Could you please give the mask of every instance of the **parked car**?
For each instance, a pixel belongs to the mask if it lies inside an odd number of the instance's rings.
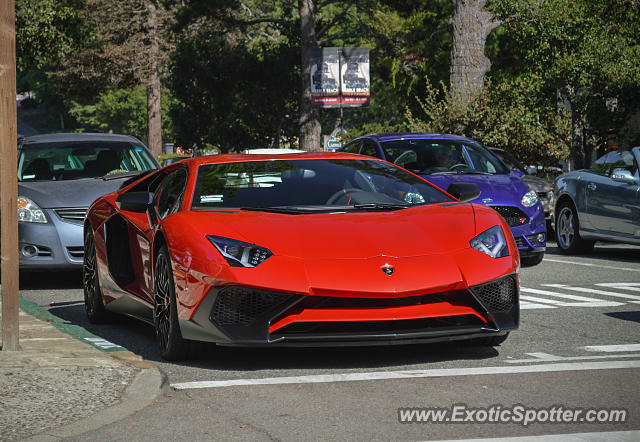
[[[85,249],[84,282],[86,314],[91,322],[107,321],[111,312],[128,314],[154,324],[161,355],[168,360],[186,358],[190,340],[237,346],[314,346],[373,345],[474,339],[476,344],[499,345],[519,323],[519,255],[506,221],[494,211],[480,204],[465,204],[422,179],[398,167],[378,159],[340,153],[297,153],[268,155],[220,155],[188,159],[159,170],[93,202],[85,223]],[[464,199],[474,198],[480,192],[476,185],[454,185],[451,191]]]
[[[473,201],[490,206],[505,218],[517,243],[523,266],[533,266],[542,261],[546,247],[546,227],[544,210],[535,191],[530,189],[523,181],[521,172],[511,169],[480,143],[468,138],[452,135],[420,133],[397,133],[395,134],[376,134],[359,137],[346,144],[341,150],[345,152],[356,153],[378,157],[398,165],[424,178],[442,189],[447,189],[451,183],[474,183],[480,187],[482,193]]]
[[[551,208],[553,205],[553,182],[536,176],[537,168],[532,166],[526,167],[509,152],[503,149],[492,147],[488,148],[505,163],[509,168],[522,172],[522,179],[532,190],[536,191],[543,207],[547,224],[547,228],[552,227],[551,220]]]
[[[638,167],[640,163],[640,146],[629,150],[618,150],[607,153],[594,162],[591,168],[566,173],[557,178],[554,185],[555,204],[553,213],[558,249],[564,253],[582,253],[590,251],[597,240],[634,244],[640,244],[640,179]]]
[[[69,133],[63,134],[37,135],[20,139],[18,143],[18,221],[20,258],[19,265],[21,270],[60,268],[81,268],[84,254],[83,243],[83,224],[89,205],[100,196],[118,189],[127,179],[142,172],[159,168],[158,163],[144,144],[134,137],[122,135]]]

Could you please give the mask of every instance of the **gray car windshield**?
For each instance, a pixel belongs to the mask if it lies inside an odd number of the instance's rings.
[[[28,144],[23,146],[18,159],[18,180],[23,182],[30,181],[62,181],[98,177],[134,171],[152,170],[157,167],[148,151],[142,146],[126,142],[92,141],[90,142],[60,143],[48,143]]]
[[[480,144],[466,141],[457,141],[441,139],[406,139],[383,142],[381,145],[387,160],[415,173],[424,174],[447,174],[468,173],[491,174],[508,174],[510,171],[499,159]]]
[[[347,210],[397,210],[413,206],[454,201],[451,197],[421,179],[385,162],[369,160],[333,159],[302,159],[240,162],[203,165],[199,167],[191,209],[234,208],[273,211],[284,213],[299,213],[334,210],[338,207]]]

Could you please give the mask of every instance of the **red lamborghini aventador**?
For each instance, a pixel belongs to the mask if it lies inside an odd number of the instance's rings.
[[[103,196],[92,204],[85,222],[85,257],[83,275],[86,314],[92,322],[105,321],[112,312],[130,315],[153,324],[162,356],[167,359],[185,358],[191,340],[207,341],[222,345],[253,346],[306,345],[368,345],[473,339],[485,345],[499,345],[519,323],[519,256],[509,227],[498,213],[486,206],[461,202],[478,196],[476,185],[454,184],[445,192],[404,169],[378,159],[350,154],[301,153],[280,155],[221,155],[185,160],[131,179],[119,191]]]

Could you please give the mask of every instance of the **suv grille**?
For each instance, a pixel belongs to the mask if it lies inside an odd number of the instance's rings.
[[[519,226],[525,224],[529,222],[529,218],[523,211],[516,207],[512,206],[490,206],[500,214],[506,221],[509,226]]]
[[[63,220],[69,222],[83,223],[88,211],[88,208],[84,207],[78,208],[60,208],[54,209],[55,213]]]

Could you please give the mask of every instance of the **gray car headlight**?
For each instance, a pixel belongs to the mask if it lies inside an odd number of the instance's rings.
[[[207,235],[207,239],[213,244],[231,266],[238,267],[247,267],[251,268],[256,267],[273,255],[271,251],[265,248],[252,244],[228,238],[211,235]]]
[[[480,234],[470,241],[471,247],[492,257],[493,258],[508,256],[508,248],[504,232],[500,226],[495,226]]]
[[[521,203],[523,206],[528,208],[534,206],[538,201],[538,197],[537,193],[533,190],[529,190],[529,191],[525,193],[521,200]]]
[[[17,199],[18,221],[23,222],[44,223],[48,223],[45,215],[41,208],[28,198],[19,195]]]

